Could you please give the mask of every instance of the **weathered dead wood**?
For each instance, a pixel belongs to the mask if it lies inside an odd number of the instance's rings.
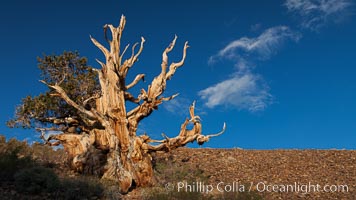
[[[194,114],[195,102],[190,106],[190,119],[186,119],[182,125],[177,137],[170,138],[163,134],[163,140],[153,140],[147,135],[136,136],[137,127],[141,120],[147,117],[165,101],[169,101],[175,98],[178,94],[167,97],[163,96],[167,83],[184,63],[189,46],[187,41],[184,45],[182,59],[178,62],[169,64],[168,55],[175,47],[177,35],[162,53],[161,73],[155,77],[146,90],[141,88],[139,96],[135,97],[128,90],[133,88],[140,80],[144,80],[145,74],[138,74],[130,83],[126,83],[126,76],[129,70],[137,61],[144,48],[145,39],[141,37],[140,48],[136,51],[139,42],[133,45],[131,56],[122,62],[123,57],[130,45],[126,45],[121,53],[120,49],[122,34],[127,20],[122,16],[118,28],[111,25],[104,25],[104,37],[110,48],[107,48],[91,36],[92,43],[101,50],[105,57],[105,62],[97,61],[102,69],[93,69],[98,73],[99,83],[101,87],[101,92],[79,103],[72,100],[61,86],[61,82],[50,84],[43,82],[68,104],[72,106],[80,112],[85,120],[76,122],[67,118],[61,119],[48,119],[58,125],[72,123],[74,130],[61,130],[62,134],[51,135],[47,138],[42,134],[42,139],[49,145],[57,145],[62,144],[72,160],[73,168],[81,172],[89,171],[101,175],[103,179],[108,179],[117,182],[122,193],[127,193],[131,187],[147,185],[152,183],[153,172],[150,153],[156,151],[169,151],[195,141],[202,144],[211,138],[222,134],[225,130],[225,123],[222,130],[219,134],[203,135],[200,117]],[[126,101],[130,101],[139,104],[130,111],[126,111]],[[97,168],[97,160],[107,160],[101,166]],[[106,36],[109,28],[112,35],[111,40]],[[188,131],[187,124],[193,123],[193,128]],[[95,106],[88,106],[89,102],[95,102]],[[41,129],[42,133],[47,130]]]

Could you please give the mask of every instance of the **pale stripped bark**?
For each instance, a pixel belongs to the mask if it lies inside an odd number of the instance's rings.
[[[104,178],[117,182],[122,193],[127,193],[131,187],[152,184],[153,172],[150,153],[156,151],[168,151],[185,145],[190,142],[196,141],[201,145],[212,137],[222,134],[225,130],[225,123],[222,130],[219,134],[202,135],[202,126],[200,122],[200,117],[194,114],[195,102],[190,106],[190,119],[186,119],[182,125],[178,136],[170,138],[163,134],[163,140],[153,140],[147,135],[136,136],[137,127],[141,120],[147,117],[165,101],[173,100],[178,94],[167,97],[162,96],[166,88],[167,80],[171,79],[179,67],[183,66],[188,48],[188,42],[184,43],[182,59],[178,62],[169,64],[168,55],[173,49],[177,39],[177,35],[163,52],[162,56],[161,73],[155,77],[147,89],[141,89],[138,97],[134,97],[128,90],[134,87],[139,81],[144,79],[145,74],[138,74],[133,81],[126,82],[126,76],[129,70],[137,61],[144,47],[145,40],[142,36],[139,49],[135,50],[139,43],[132,46],[132,52],[130,57],[122,62],[123,57],[129,46],[127,45],[121,53],[120,48],[121,37],[126,23],[125,17],[122,16],[118,28],[111,25],[104,25],[105,40],[109,43],[109,49],[91,37],[92,42],[101,50],[105,57],[105,62],[98,61],[102,69],[94,69],[98,74],[102,94],[91,97],[84,101],[84,105],[90,101],[95,101],[97,106],[88,108],[73,101],[61,87],[60,82],[53,85],[50,85],[43,81],[49,87],[59,96],[85,116],[85,127],[81,127],[82,134],[71,133],[68,129],[57,135],[51,135],[46,138],[41,134],[47,145],[57,145],[62,144],[72,159],[72,167],[78,171],[85,172],[89,171],[100,175]],[[66,123],[71,124],[74,128],[79,125],[73,120],[66,119],[46,119],[56,124]],[[130,111],[126,111],[126,101],[130,101],[139,104]],[[112,41],[107,38],[107,29],[110,29]],[[97,166],[100,159],[107,159],[101,166]],[[195,124],[191,130],[186,129],[189,123]]]

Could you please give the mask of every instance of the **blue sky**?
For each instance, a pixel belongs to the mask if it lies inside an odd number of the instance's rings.
[[[66,50],[77,50],[89,59],[89,65],[99,67],[94,58],[103,58],[100,52],[90,41],[89,34],[100,41],[104,41],[102,27],[107,23],[117,25],[123,13],[128,20],[122,40],[125,44],[139,42],[142,35],[146,40],[145,47],[138,62],[133,68],[129,76],[133,77],[138,73],[145,73],[147,82],[136,87],[145,87],[160,71],[161,53],[177,33],[178,38],[175,50],[169,56],[170,61],[179,60],[184,42],[189,41],[190,46],[185,65],[179,69],[168,85],[166,92],[167,97],[179,91],[180,95],[175,100],[162,106],[140,125],[139,134],[145,131],[153,137],[159,139],[162,132],[170,136],[177,135],[181,124],[188,115],[188,106],[196,99],[197,111],[203,121],[203,133],[207,134],[219,131],[222,127],[223,122],[227,122],[227,131],[221,136],[213,139],[204,147],[225,148],[238,147],[250,149],[301,148],[338,148],[355,149],[356,133],[356,33],[355,2],[350,0],[334,0],[228,1],[227,0],[200,2],[192,2],[187,0],[173,1],[67,1],[24,1],[14,0],[1,2],[0,11],[1,74],[0,85],[2,93],[0,123],[0,134],[21,139],[33,139],[37,136],[34,130],[8,129],[4,123],[13,116],[15,108],[26,95],[36,95],[47,89],[39,81],[39,72],[35,58],[44,54],[59,54]]]

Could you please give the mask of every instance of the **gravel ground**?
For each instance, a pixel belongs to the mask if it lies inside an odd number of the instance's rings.
[[[153,156],[155,165],[155,176],[157,180],[154,187],[142,188],[135,189],[128,194],[123,196],[118,194],[116,199],[147,199],[148,195],[154,193],[157,188],[164,192],[167,184],[172,191],[177,191],[179,186],[182,186],[180,192],[190,192],[189,189],[195,187],[195,191],[207,193],[208,188],[212,188],[210,194],[214,195],[217,199],[232,199],[241,192],[246,192],[265,199],[335,199],[356,200],[356,150],[254,150],[232,149],[218,149],[202,148],[198,149],[180,148],[167,153],[157,153]],[[32,196],[30,197],[18,195],[13,186],[2,182],[0,189],[0,199],[48,199],[44,196]],[[188,195],[181,197],[175,197],[175,199],[189,199],[194,197]],[[252,199],[250,194],[246,199]]]
[[[206,148],[198,149],[180,148],[168,154],[162,153],[158,153],[154,156],[157,161],[157,166],[164,164],[172,170],[185,169],[191,172],[190,178],[188,178],[189,174],[183,174],[181,177],[173,174],[167,174],[167,170],[163,173],[157,172],[158,184],[162,187],[171,181],[178,191],[178,183],[184,184],[185,179],[189,179],[192,184],[194,182],[196,190],[207,190],[208,185],[212,186],[212,194],[220,193],[220,190],[234,192],[233,190],[247,191],[251,190],[260,195],[265,199],[356,199],[356,150],[350,150],[253,150],[231,149],[212,149]],[[184,186],[181,190],[185,191],[185,184]],[[176,178],[182,180],[171,180]],[[197,170],[202,173],[197,174]]]

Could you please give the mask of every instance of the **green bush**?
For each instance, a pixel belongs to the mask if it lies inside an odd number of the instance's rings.
[[[52,192],[58,189],[60,185],[59,179],[58,178],[56,174],[51,170],[43,167],[40,167],[36,166],[38,167],[27,168],[29,169],[24,169],[18,172],[14,175],[16,190],[20,193],[39,194],[43,192]]]
[[[47,167],[53,168],[57,165],[65,165],[67,162],[67,156],[63,149],[58,149],[54,150],[51,146],[45,145],[41,143],[36,142],[31,145],[31,157],[39,163]]]
[[[94,197],[99,199],[102,195],[103,189],[101,185],[97,180],[97,179],[85,177],[75,178],[67,178],[60,180],[57,176],[51,169],[40,166],[41,167],[31,167],[33,168],[24,169],[15,174],[15,183],[16,189],[19,193],[26,194],[36,195],[45,193],[49,194],[51,198],[56,199],[76,200],[79,199],[90,199]]]
[[[16,149],[11,149],[11,151],[5,150],[7,151],[2,151],[0,154],[0,181],[13,181],[14,175],[17,172],[21,169],[32,167],[34,164],[30,157],[27,156],[19,158],[18,153],[19,155],[20,149],[21,148],[14,148]]]
[[[104,190],[102,186],[98,181],[97,179],[88,177],[78,177],[80,178],[72,179],[66,179],[62,180],[61,184],[60,189],[55,195],[54,193],[54,198],[59,199],[73,200],[82,199],[90,199],[94,197],[98,198],[99,199],[102,195]]]
[[[14,189],[19,193],[30,199],[35,198],[40,194],[42,198],[59,199],[100,199],[103,195],[103,188],[98,179],[93,177],[86,177],[82,176],[74,178],[61,178],[60,180],[51,167],[58,170],[59,166],[65,167],[66,154],[61,149],[54,151],[52,148],[42,144],[36,143],[30,146],[25,142],[22,142],[15,139],[11,139],[7,142],[5,137],[0,135],[0,187],[4,184],[15,185]],[[60,168],[62,172],[64,168]],[[63,176],[66,177],[64,172]]]
[[[105,189],[102,195],[103,199],[117,200],[121,200],[123,197],[124,196],[120,193],[119,188],[117,184],[118,183],[112,180],[104,179],[100,181]]]
[[[14,138],[9,139],[6,143],[6,139],[3,135],[0,140],[0,153],[7,153],[17,151],[18,154],[22,156],[28,156],[32,154],[31,149],[27,143],[26,141],[19,141]]]

